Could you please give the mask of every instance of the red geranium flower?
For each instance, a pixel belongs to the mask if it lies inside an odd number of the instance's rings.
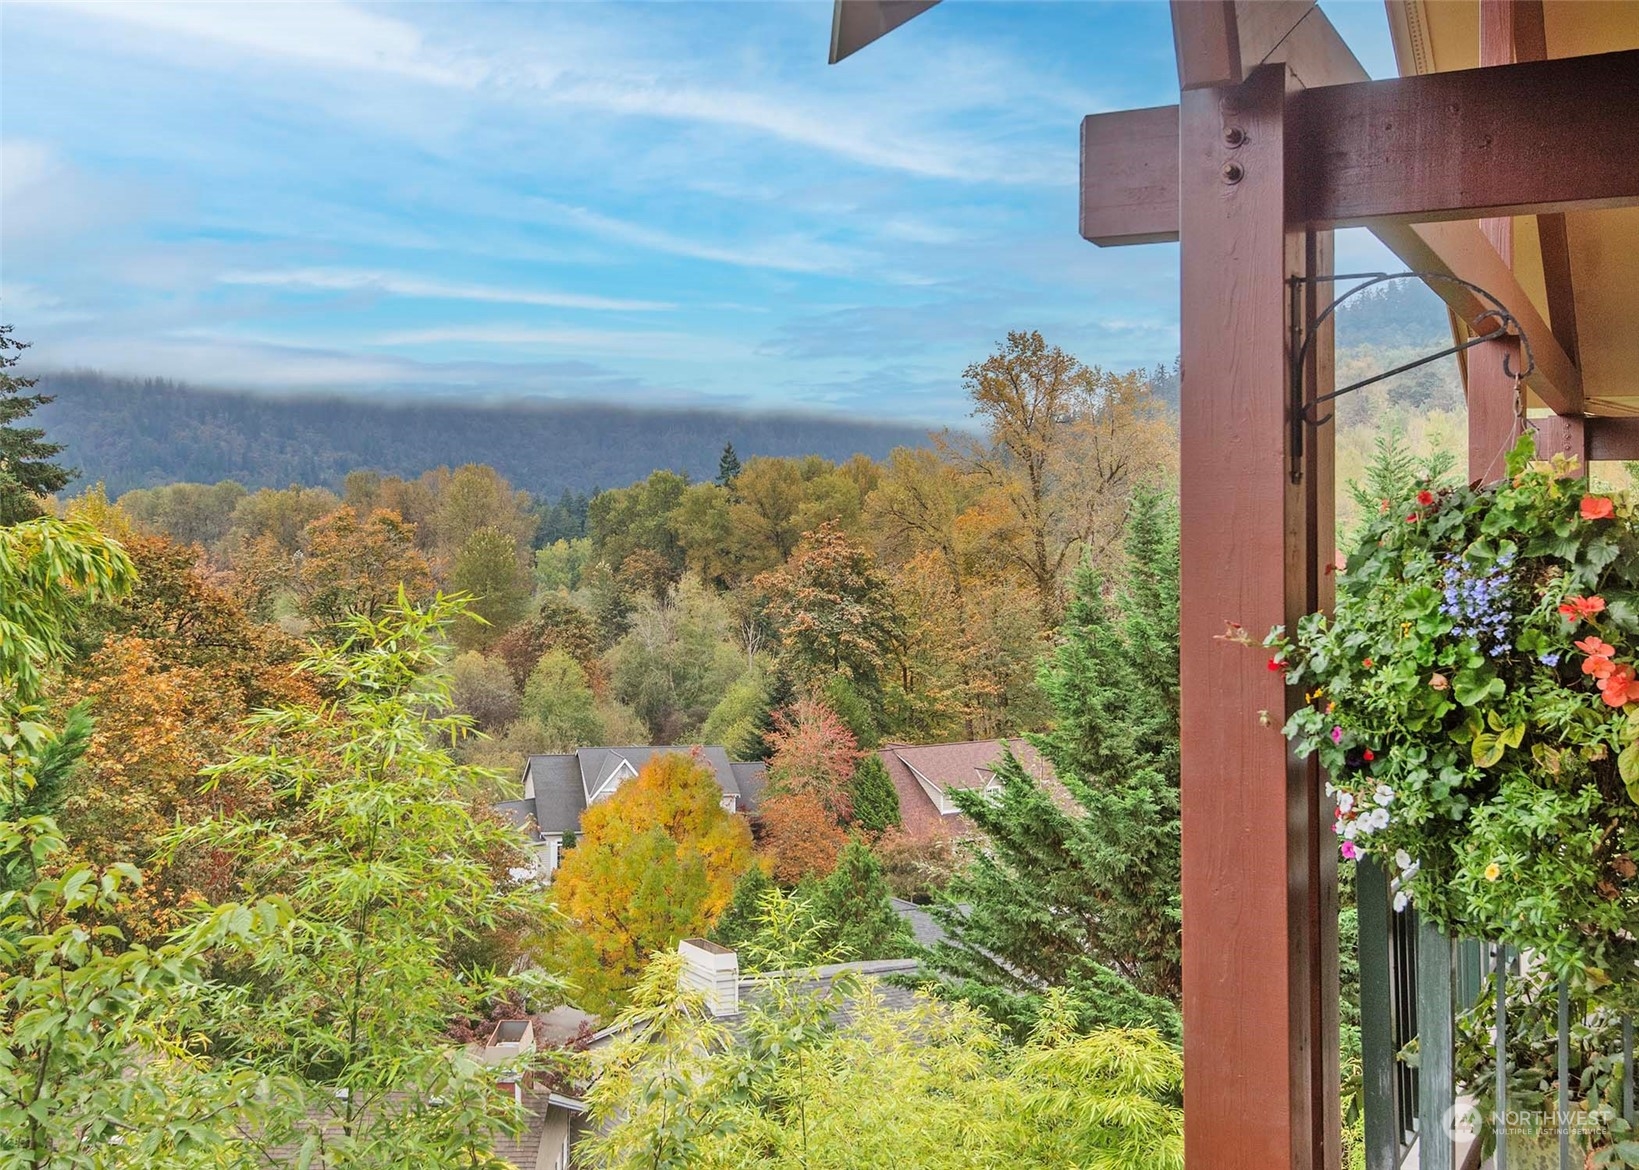
[[[1420,506],[1425,507],[1432,505],[1435,501],[1434,493],[1426,489],[1417,492],[1416,501]]]
[[[1406,523],[1416,523],[1421,519],[1420,515],[1416,513],[1413,513],[1405,517]]]
[[[1615,664],[1608,656],[1591,656],[1584,661],[1581,672],[1601,680],[1610,676],[1615,669]]]
[[[1595,635],[1590,636],[1574,643],[1575,647],[1588,655],[1598,657],[1611,657],[1615,652],[1615,648]]]
[[[1597,496],[1584,496],[1580,505],[1580,514],[1584,520],[1593,521],[1611,518],[1614,513],[1614,503],[1609,497]]]
[[[1607,607],[1604,598],[1597,596],[1588,597],[1578,596],[1570,596],[1557,608],[1560,614],[1573,621],[1585,619],[1603,611]]]
[[[1632,666],[1624,664],[1614,668],[1611,674],[1599,682],[1603,700],[1609,707],[1618,708],[1639,699],[1639,681]]]

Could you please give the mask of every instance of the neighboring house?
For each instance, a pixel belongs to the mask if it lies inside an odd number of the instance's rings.
[[[1056,800],[1066,798],[1050,763],[1026,741],[1018,738],[929,745],[885,744],[878,753],[897,792],[903,828],[913,837],[925,838],[939,834],[961,837],[973,832],[971,822],[958,811],[951,794],[956,791],[990,791],[1000,786],[995,770],[1009,746],[1026,770],[1053,792]]]
[[[496,811],[528,833],[541,874],[550,876],[559,865],[566,835],[579,833],[581,815],[587,807],[611,795],[624,781],[633,778],[652,757],[666,753],[693,753],[711,768],[722,792],[722,808],[732,813],[755,813],[766,776],[763,763],[732,763],[721,746],[637,746],[631,747],[588,747],[573,753],[530,756],[523,769],[523,799],[498,803]]]

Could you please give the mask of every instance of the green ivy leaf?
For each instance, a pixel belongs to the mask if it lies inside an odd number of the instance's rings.
[[[1618,757],[1618,770],[1630,797],[1635,803],[1639,805],[1639,740],[1635,740],[1623,748]]]

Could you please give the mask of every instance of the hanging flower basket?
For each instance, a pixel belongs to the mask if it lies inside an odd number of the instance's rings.
[[[1279,628],[1269,637],[1270,666],[1304,689],[1308,701],[1284,729],[1301,756],[1319,755],[1337,803],[1336,827],[1344,860],[1372,856],[1390,873],[1396,909],[1411,905],[1452,933],[1528,947],[1557,972],[1602,989],[1604,998],[1639,1003],[1639,568],[1639,533],[1633,505],[1620,496],[1593,493],[1569,460],[1532,461],[1528,438],[1511,456],[1507,481],[1480,489],[1412,483],[1399,498],[1383,499],[1337,579],[1336,615],[1310,614],[1291,637]]]

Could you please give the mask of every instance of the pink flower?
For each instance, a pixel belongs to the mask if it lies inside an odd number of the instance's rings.
[[[1357,861],[1361,855],[1359,848],[1353,841],[1345,841],[1341,844],[1340,851],[1341,855],[1344,860],[1353,861]]]
[[[1330,733],[1330,737],[1334,744],[1340,744],[1343,737],[1343,729],[1339,726],[1334,726]]]

